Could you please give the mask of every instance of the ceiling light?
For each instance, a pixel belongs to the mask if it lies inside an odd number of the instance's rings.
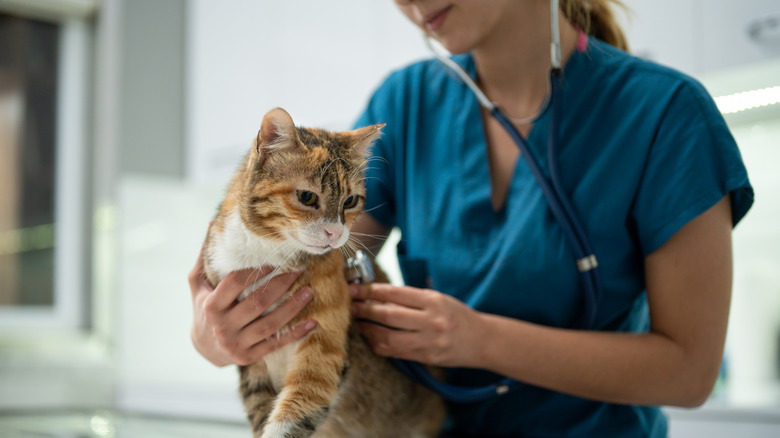
[[[713,98],[722,114],[730,114],[751,109],[763,107],[780,103],[780,86],[776,86],[737,93]]]

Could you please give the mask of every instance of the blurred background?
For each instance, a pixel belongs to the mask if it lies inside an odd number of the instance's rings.
[[[300,125],[349,130],[374,89],[391,70],[428,56],[418,33],[388,0],[275,1],[261,0],[0,0],[0,437],[247,436],[234,367],[215,368],[196,353],[190,343],[191,301],[186,279],[231,173],[250,145],[265,111],[283,105]],[[739,144],[756,192],[756,205],[734,232],[735,275],[732,313],[722,376],[708,404],[697,410],[669,409],[672,437],[780,437],[780,225],[780,2],[773,0],[627,0],[630,13],[621,15],[634,54],[677,68],[701,80],[718,102]],[[393,254],[382,254],[385,265],[392,266]]]

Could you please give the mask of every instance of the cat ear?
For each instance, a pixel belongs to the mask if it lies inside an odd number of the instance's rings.
[[[297,136],[295,126],[291,117],[284,109],[277,107],[266,113],[262,121],[255,143],[255,152],[264,160],[270,152],[276,149],[281,149],[290,145],[297,144]]]
[[[353,159],[358,160],[362,160],[366,158],[370,145],[381,136],[381,129],[386,125],[382,123],[361,128],[343,133],[350,138],[351,147]]]

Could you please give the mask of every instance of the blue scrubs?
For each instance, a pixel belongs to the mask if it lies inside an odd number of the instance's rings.
[[[429,59],[392,73],[375,93],[356,126],[387,122],[383,136],[375,147],[367,181],[367,211],[383,225],[400,227],[399,258],[407,285],[432,288],[454,296],[478,310],[556,327],[572,327],[583,309],[583,295],[573,257],[537,183],[522,158],[516,164],[505,207],[495,212],[490,201],[491,185],[484,128],[478,103],[471,91],[435,61]],[[603,288],[595,320],[595,330],[635,332],[648,331],[649,323],[643,266],[644,257],[656,250],[684,225],[730,193],[734,225],[745,215],[754,198],[738,148],[712,100],[700,84],[683,74],[631,56],[591,37],[585,52],[575,52],[565,66],[559,134],[559,164],[563,184],[587,230],[600,265]],[[619,405],[588,400],[536,387],[529,388],[478,404],[450,404],[445,436],[516,437],[666,437],[666,420],[658,407]],[[550,116],[549,107],[534,124],[527,140],[545,172]],[[451,369],[448,381],[467,386],[496,382],[498,376],[476,370]],[[474,76],[476,70],[472,57],[465,55],[454,58]]]

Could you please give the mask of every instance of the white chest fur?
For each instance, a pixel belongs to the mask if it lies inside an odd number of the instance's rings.
[[[295,248],[278,240],[267,239],[256,235],[248,230],[243,223],[238,212],[234,210],[228,217],[222,232],[215,235],[215,241],[210,253],[210,265],[217,274],[220,281],[230,272],[238,270],[263,266],[274,266],[280,269],[275,270],[276,275],[283,272],[296,253]]]
[[[301,341],[298,340],[281,348],[270,354],[266,355],[263,359],[265,361],[268,373],[274,387],[278,392],[282,389],[287,371],[290,366],[296,352]]]

